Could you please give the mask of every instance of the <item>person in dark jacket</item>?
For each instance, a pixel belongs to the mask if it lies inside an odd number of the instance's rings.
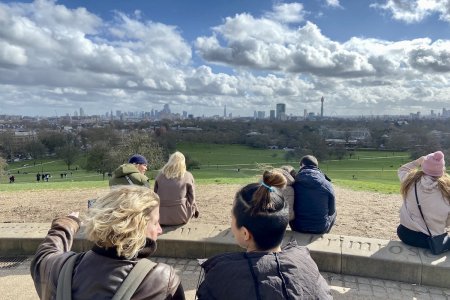
[[[145,186],[150,188],[149,179],[145,174],[147,170],[148,163],[145,157],[136,153],[135,155],[131,156],[128,163],[120,165],[117,169],[112,172],[112,177],[109,181],[109,186],[111,187],[119,185],[136,185]]]
[[[138,261],[152,254],[156,248],[156,238],[162,232],[159,222],[159,197],[148,188],[132,185],[111,189],[109,193],[95,201],[94,205],[88,211],[84,221],[86,238],[94,243],[93,248],[86,252],[81,253],[75,262],[72,279],[72,299],[111,299]],[[74,237],[80,227],[80,220],[77,213],[72,213],[68,216],[57,218],[52,222],[51,228],[44,240],[40,245],[31,263],[30,271],[39,298],[44,300],[55,299],[59,275],[63,265],[75,253],[70,251]],[[184,291],[179,278],[172,267],[162,263],[157,263],[147,274],[130,299],[158,299],[162,300],[173,299],[185,299]]]
[[[300,162],[300,169],[295,178],[294,186],[294,209],[295,219],[289,222],[292,230],[300,232],[317,234],[328,233],[331,229],[336,219],[335,198],[335,193],[330,179],[318,168],[318,161],[313,155],[305,155]]]
[[[286,184],[286,179],[282,174],[276,171],[265,171],[261,184],[255,183],[247,185],[237,192],[233,205],[232,212],[231,230],[238,244],[245,249],[245,252],[230,253],[220,254],[209,259],[201,265],[204,271],[204,278],[197,291],[198,300],[209,299],[223,300],[240,299],[266,299],[270,300],[285,299],[332,299],[328,285],[320,273],[307,248],[298,246],[294,241],[282,248],[281,245],[288,222],[288,209],[281,190]]]

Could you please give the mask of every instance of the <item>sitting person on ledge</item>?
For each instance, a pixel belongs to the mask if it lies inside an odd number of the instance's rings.
[[[150,188],[149,179],[145,174],[148,167],[148,163],[145,157],[136,153],[135,155],[131,156],[128,163],[123,164],[113,171],[112,177],[109,181],[109,186],[112,187],[120,185],[137,185],[144,186]]]
[[[154,191],[160,196],[160,225],[177,225],[186,224],[193,217],[197,218],[199,213],[195,199],[195,189],[194,178],[191,173],[186,170],[186,166],[185,157],[182,153],[177,151],[171,155],[167,163],[161,169],[155,180]]]
[[[317,266],[311,257],[308,249],[297,245],[295,240],[283,247],[281,245],[288,222],[288,209],[281,190],[286,184],[286,179],[281,173],[274,171],[265,171],[261,184],[255,183],[247,185],[237,192],[231,213],[231,230],[239,246],[245,249],[245,252],[240,252],[220,254],[209,259],[201,265],[205,273],[204,278],[197,291],[198,300],[209,299],[223,300],[240,299],[332,299],[328,285],[320,273]]]
[[[300,169],[295,178],[294,186],[294,212],[295,218],[289,223],[292,230],[300,232],[317,234],[328,233],[334,224],[336,218],[335,199],[335,193],[331,181],[318,167],[318,162],[317,158],[311,155],[305,155],[300,161]]]
[[[93,206],[88,211],[84,221],[86,238],[94,244],[90,251],[79,253],[71,251],[74,237],[80,228],[81,222],[77,213],[54,219],[50,229],[44,240],[39,246],[31,264],[30,269],[37,293],[40,299],[78,299],[112,299],[120,291],[128,291],[132,299],[185,299],[184,291],[179,278],[176,274],[174,268],[163,263],[153,263],[147,259],[156,249],[156,240],[162,230],[158,222],[159,218],[159,198],[153,191],[147,188],[134,185],[130,186],[120,186],[111,190],[108,194],[96,200]],[[130,274],[140,274],[144,275],[138,279]],[[60,295],[60,291],[68,293],[68,298]],[[131,285],[123,283],[136,283],[133,289]],[[130,276],[135,279],[126,281]],[[66,277],[67,281],[59,280]],[[70,271],[65,270],[70,265]]]
[[[401,193],[403,197],[403,202],[400,212],[400,224],[397,229],[397,233],[400,240],[406,244],[417,247],[429,249],[428,239],[430,235],[435,236],[447,233],[446,227],[450,227],[450,177],[445,171],[445,164],[444,155],[441,151],[437,151],[405,164],[398,169],[398,174],[401,184]],[[450,238],[443,243],[444,250],[450,250]]]

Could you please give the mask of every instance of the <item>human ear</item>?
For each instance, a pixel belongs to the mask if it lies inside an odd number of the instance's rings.
[[[252,239],[252,235],[250,231],[244,226],[243,225],[241,229],[243,234],[244,240],[244,241],[248,241]]]

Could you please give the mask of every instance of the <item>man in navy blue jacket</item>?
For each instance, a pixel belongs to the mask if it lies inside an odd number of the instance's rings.
[[[303,156],[300,162],[300,169],[295,178],[294,186],[294,210],[295,218],[290,223],[291,229],[299,232],[319,234],[329,232],[334,223],[336,217],[335,200],[334,190],[330,180],[318,167],[318,160],[312,155]]]

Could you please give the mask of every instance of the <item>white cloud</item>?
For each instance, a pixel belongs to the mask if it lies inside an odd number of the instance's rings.
[[[327,0],[325,1],[327,5],[327,6],[334,7],[340,7],[340,3],[339,0]]]
[[[266,13],[266,17],[282,23],[301,23],[304,19],[304,14],[305,14],[303,5],[300,3],[278,3],[273,6],[273,11]],[[328,0],[334,2],[339,0]]]
[[[450,0],[386,0],[384,4],[380,4],[376,3],[371,5],[372,7],[387,11],[392,14],[393,19],[406,22],[407,23],[416,23],[420,22],[426,18],[433,14],[438,14],[440,19],[446,22],[450,22]]]
[[[335,41],[326,36],[316,24],[306,20],[303,5],[296,3],[274,5],[273,10],[258,17],[245,13],[225,18],[222,23],[214,27],[210,35],[198,37],[194,44],[195,54],[204,60],[199,64],[193,55],[192,46],[181,36],[182,29],[144,19],[142,13],[136,12],[131,16],[114,11],[114,19],[106,21],[84,9],[70,9],[49,0],[40,0],[27,4],[0,4],[0,109],[32,114],[57,109],[72,111],[82,106],[96,113],[114,109],[149,110],[165,103],[191,109],[197,113],[205,107],[211,111],[226,104],[229,111],[235,110],[244,116],[256,108],[263,110],[273,109],[274,103],[285,102],[292,113],[301,115],[304,109],[315,111],[320,110],[320,97],[325,94],[327,115],[333,112],[340,114],[381,113],[404,113],[409,103],[434,103],[435,109],[442,108],[450,92],[450,40],[433,41],[427,38],[399,41],[391,41],[369,38],[352,38],[345,42]],[[443,19],[443,5],[431,6],[437,1],[430,1],[429,11],[439,11]],[[328,1],[330,6],[340,1]]]

